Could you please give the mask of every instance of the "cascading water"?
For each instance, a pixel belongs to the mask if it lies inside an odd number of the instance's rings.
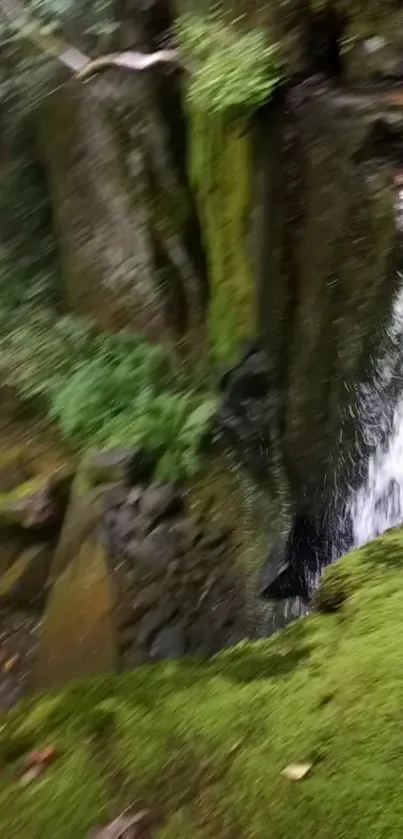
[[[360,387],[359,419],[363,433],[364,444],[370,452],[366,478],[358,490],[352,493],[348,511],[351,520],[354,546],[360,546],[403,521],[403,276],[400,274],[400,286],[395,298],[379,359],[373,363],[373,374],[371,382]],[[399,183],[396,205],[396,222],[399,232],[403,232],[403,189]]]

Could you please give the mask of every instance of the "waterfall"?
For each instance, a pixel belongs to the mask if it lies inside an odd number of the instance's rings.
[[[390,319],[378,359],[372,362],[373,374],[370,382],[360,387],[359,412],[358,420],[362,429],[364,447],[370,452],[366,475],[360,487],[353,492],[348,506],[352,524],[354,546],[363,545],[389,528],[401,524],[403,520],[403,276],[399,275],[400,285],[394,300]],[[396,210],[396,223],[400,233],[403,229],[403,190],[400,183],[397,193]]]

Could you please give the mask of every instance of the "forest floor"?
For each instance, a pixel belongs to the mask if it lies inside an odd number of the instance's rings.
[[[400,734],[403,729],[403,681],[401,658],[403,643],[403,534],[396,530],[335,564],[325,574],[318,597],[320,612],[296,622],[267,641],[242,644],[208,662],[184,661],[146,666],[132,672],[71,685],[62,692],[26,702],[3,717],[0,733],[0,835],[12,839],[86,839],[90,835],[103,839],[263,839],[287,839],[298,833],[300,839],[364,839],[400,839],[403,831],[403,799],[401,793],[403,762]],[[33,749],[53,755],[53,763],[27,777],[27,761]],[[117,817],[129,807],[134,815],[129,827]],[[96,830],[117,818],[111,828]]]

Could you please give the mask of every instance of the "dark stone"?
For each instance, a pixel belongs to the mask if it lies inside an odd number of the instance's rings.
[[[247,467],[258,477],[267,476],[270,458],[272,428],[278,405],[278,400],[273,387],[273,377],[267,355],[257,347],[251,345],[236,366],[222,377],[220,385],[222,393],[221,403],[216,416],[216,429],[223,438],[241,457]]]
[[[103,496],[103,503],[105,512],[109,512],[119,510],[125,503],[128,495],[127,488],[121,484],[117,484],[106,490]]]
[[[210,550],[218,547],[225,543],[229,536],[230,535],[228,530],[221,526],[212,524],[206,530],[204,535],[200,541],[199,546],[201,550]]]
[[[310,520],[303,516],[296,515],[288,537],[278,540],[261,572],[260,589],[261,596],[270,599],[284,599],[294,597],[300,597],[307,600],[312,596],[324,567],[330,563],[332,558],[331,543],[329,536],[320,523]]]
[[[133,562],[138,561],[139,553],[141,546],[141,541],[137,539],[133,539],[125,546],[124,553],[125,558]]]
[[[160,524],[141,541],[133,541],[126,547],[125,556],[133,561],[145,565],[156,566],[164,569],[176,558],[176,546],[174,538],[170,532],[169,527],[164,524]]]
[[[136,621],[142,618],[147,612],[149,610],[157,605],[161,599],[162,594],[160,586],[155,583],[151,583],[139,592],[132,603],[130,604],[130,608],[132,621]]]
[[[181,553],[186,553],[191,550],[198,541],[202,533],[202,529],[189,518],[184,518],[177,521],[170,527],[170,532],[173,536],[177,545],[178,549]]]
[[[125,506],[120,510],[116,519],[115,528],[116,537],[121,545],[125,544],[135,537],[136,533],[136,518],[131,507]]]
[[[172,484],[156,483],[146,489],[141,499],[140,506],[141,514],[152,522],[155,523],[163,518],[182,513],[183,507],[183,499],[177,489]]]
[[[157,462],[155,456],[148,450],[139,448],[133,452],[127,466],[126,475],[127,482],[130,486],[134,486],[136,484],[145,484],[152,480],[155,472]]]
[[[132,507],[137,507],[141,499],[143,492],[142,488],[139,486],[135,486],[130,492],[126,499],[126,503]]]
[[[185,629],[179,624],[171,626],[167,626],[158,632],[153,641],[149,651],[150,659],[156,661],[170,659],[175,659],[185,655],[187,647]]]
[[[142,620],[139,627],[137,637],[138,644],[143,647],[151,644],[156,634],[161,627],[172,619],[176,612],[176,606],[173,602],[162,605],[145,616]]]

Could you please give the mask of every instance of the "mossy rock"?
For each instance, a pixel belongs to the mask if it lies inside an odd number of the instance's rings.
[[[115,677],[104,677],[74,684],[56,695],[34,699],[1,718],[7,743],[15,739],[18,753],[25,739],[37,747],[52,743],[61,755],[33,786],[23,787],[11,766],[0,775],[0,834],[15,839],[74,839],[85,836],[94,825],[106,823],[132,803],[158,813],[161,824],[152,839],[268,838],[283,839],[297,832],[301,839],[400,839],[403,829],[403,802],[401,794],[403,754],[396,736],[403,722],[403,679],[401,675],[403,567],[396,561],[401,534],[388,534],[360,552],[367,572],[351,596],[354,606],[342,617],[338,614],[315,614],[299,621],[264,642],[243,644],[208,662],[187,661],[151,666]],[[286,765],[301,762],[312,764],[309,776],[295,784],[281,774]],[[356,566],[357,554],[340,560],[338,566]]]
[[[54,582],[45,612],[39,646],[36,683],[39,690],[58,688],[73,679],[93,676],[102,673],[116,672],[118,664],[117,638],[113,621],[114,599],[104,550],[96,534],[92,533],[87,539],[83,540],[67,566]]]
[[[53,527],[58,525],[63,517],[73,476],[72,470],[62,468],[52,475],[38,475],[23,483],[18,485],[9,492],[0,493],[0,527],[6,528],[15,527],[26,529],[41,527]]]
[[[52,557],[52,548],[47,544],[37,544],[25,549],[15,560],[9,568],[0,578],[0,604],[6,604],[24,608],[42,608],[46,600],[47,592],[47,583]]]

